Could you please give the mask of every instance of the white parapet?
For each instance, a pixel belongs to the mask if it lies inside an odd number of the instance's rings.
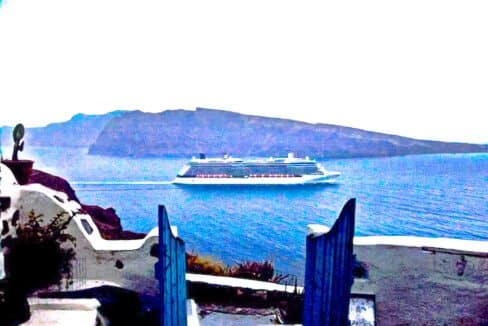
[[[459,252],[486,254],[488,255],[488,241],[465,240],[449,238],[435,238],[411,236],[359,236],[354,238],[354,244],[359,246],[376,245],[403,246],[408,247],[427,248],[449,250]]]
[[[68,290],[84,288],[92,286],[94,282],[118,285],[131,290],[152,294],[158,293],[158,283],[154,276],[154,265],[158,259],[151,255],[153,246],[158,242],[158,227],[154,228],[143,239],[131,240],[109,240],[102,238],[97,226],[89,215],[83,213],[80,204],[75,201],[69,200],[65,193],[56,191],[39,184],[18,185],[7,167],[2,165],[0,191],[3,196],[7,196],[11,198],[10,208],[1,212],[2,238],[9,236],[16,237],[16,224],[13,220],[14,215],[19,217],[18,223],[23,224],[33,212],[37,216],[42,216],[42,223],[48,223],[55,217],[61,214],[62,218],[73,218],[65,231],[76,239],[76,255],[73,262],[73,279],[72,285]],[[0,277],[4,276],[4,265],[0,256]]]
[[[477,253],[483,255],[488,255],[488,241],[468,240],[449,238],[444,238],[440,237],[436,238],[430,237],[406,236],[354,236],[353,241],[354,245],[361,246],[370,246],[379,245],[392,246],[411,247],[432,250],[438,249],[440,250],[471,253]],[[317,237],[321,235],[326,234],[330,231],[330,228],[324,225],[318,224],[309,224],[307,227],[307,236]]]
[[[239,288],[245,288],[254,290],[275,291],[294,293],[296,288],[292,285],[284,285],[276,283],[270,282],[231,277],[208,275],[188,273],[186,275],[186,280],[191,282],[202,283],[219,286],[225,286]],[[300,294],[303,290],[303,287],[297,287],[297,290]]]
[[[100,321],[99,319],[98,308],[100,306],[100,302],[95,299],[51,299],[29,298],[28,300],[31,312],[31,316],[29,320],[22,325],[48,326],[75,325],[98,325]]]

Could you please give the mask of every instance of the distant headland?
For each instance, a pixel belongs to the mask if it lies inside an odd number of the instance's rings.
[[[76,114],[70,121],[50,124],[45,127],[29,128],[26,141],[32,146],[89,147],[89,153],[99,155],[136,157],[191,156],[203,153],[218,155],[229,153],[235,156],[282,156],[289,152],[293,152],[301,156],[307,155],[316,158],[337,158],[370,157],[436,153],[465,153],[488,152],[488,145],[421,140],[329,124],[314,124],[285,119],[246,115],[227,111],[198,108],[194,111],[184,110],[169,110],[158,113],[147,113],[139,111],[116,111],[101,115],[92,115]],[[9,127],[3,127],[2,145],[8,144],[10,132]]]

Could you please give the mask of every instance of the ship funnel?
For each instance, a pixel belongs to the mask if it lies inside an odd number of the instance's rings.
[[[206,155],[204,153],[200,153],[199,156],[200,159],[205,159],[206,157]]]
[[[290,159],[294,158],[294,153],[293,152],[289,152],[288,154],[288,158]]]

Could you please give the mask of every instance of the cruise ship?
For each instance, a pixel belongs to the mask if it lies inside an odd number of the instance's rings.
[[[201,153],[199,158],[192,158],[179,172],[173,182],[174,184],[197,185],[287,185],[332,183],[341,173],[328,171],[320,164],[308,157],[302,158],[295,157],[293,153],[289,153],[287,157],[278,158],[252,159],[244,160],[226,155],[222,158],[207,158]]]

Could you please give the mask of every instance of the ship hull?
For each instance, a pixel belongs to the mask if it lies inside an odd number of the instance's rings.
[[[201,177],[176,177],[172,182],[173,184],[190,185],[295,185],[318,184],[334,183],[335,179],[341,174],[333,172],[326,175],[306,175],[299,177],[227,177],[223,178],[207,177],[209,178]]]

